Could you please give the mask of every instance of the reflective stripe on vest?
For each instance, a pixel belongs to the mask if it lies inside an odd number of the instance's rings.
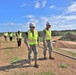
[[[29,29],[28,34],[28,44],[33,45],[33,44],[37,44],[37,40],[38,34],[36,30],[34,30],[34,35],[32,35],[32,33]]]
[[[51,30],[44,29],[46,32],[45,39],[47,40],[51,40]]]
[[[22,33],[18,34],[17,32],[17,38],[22,38]]]

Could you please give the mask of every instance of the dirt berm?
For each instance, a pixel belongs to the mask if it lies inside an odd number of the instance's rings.
[[[53,47],[58,48],[65,48],[76,49],[76,42],[68,41],[57,40],[54,44],[53,42]]]

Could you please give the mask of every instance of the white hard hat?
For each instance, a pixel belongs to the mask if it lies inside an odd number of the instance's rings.
[[[35,24],[34,23],[30,23],[29,26],[30,28],[31,26],[35,27]]]
[[[47,25],[51,25],[50,21],[49,23],[48,21],[46,24],[47,27]]]

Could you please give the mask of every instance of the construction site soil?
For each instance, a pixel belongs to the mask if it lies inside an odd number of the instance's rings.
[[[43,49],[39,47],[38,48],[38,62],[39,66],[40,67],[36,68],[32,65],[34,65],[34,60],[31,61],[32,66],[29,65],[28,60],[28,51],[27,47],[23,41],[22,40],[22,44],[20,48],[17,47],[17,43],[16,40],[10,41],[12,42],[8,41],[7,42],[5,41],[4,40],[2,36],[2,38],[3,40],[1,44],[0,57],[0,75],[76,75],[76,60],[71,59],[55,53],[53,52],[52,51],[52,56],[56,58],[53,60],[48,59],[49,55],[48,57],[48,50],[47,53],[47,58],[45,61],[43,58]],[[57,42],[56,42],[52,45],[56,48],[69,48],[76,49],[76,43],[74,42],[69,41],[69,42],[67,41],[57,40]],[[32,58],[33,60],[33,56],[34,56],[32,52]]]

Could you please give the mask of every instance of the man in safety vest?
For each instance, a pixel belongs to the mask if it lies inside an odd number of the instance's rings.
[[[19,48],[21,46],[22,34],[20,29],[19,29],[16,35],[17,36],[17,40],[18,46]]]
[[[30,66],[31,64],[31,56],[32,50],[34,54],[34,58],[35,62],[34,67],[38,67],[39,65],[37,63],[37,50],[38,38],[38,33],[36,29],[35,31],[35,24],[34,23],[30,23],[29,25],[30,29],[26,32],[27,40],[25,38],[25,42],[27,46],[28,50],[28,56]]]
[[[12,41],[13,37],[13,33],[11,31],[9,35],[10,41]]]
[[[52,51],[51,38],[51,30],[50,29],[51,25],[48,21],[46,24],[46,27],[43,31],[43,43],[44,51],[43,49],[44,59],[47,59],[46,54],[47,48],[48,46],[49,52],[49,59],[54,59],[52,56]]]
[[[9,32],[5,32],[3,35],[5,40],[7,41],[8,33]]]

